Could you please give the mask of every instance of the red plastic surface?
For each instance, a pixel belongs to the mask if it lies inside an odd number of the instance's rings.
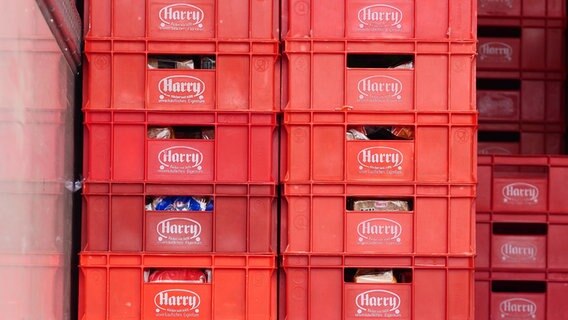
[[[19,74],[20,80],[2,81],[7,93],[0,96],[0,113],[3,121],[10,115],[10,119],[22,120],[23,115],[15,114],[15,110],[28,109],[30,113],[34,112],[37,114],[28,114],[24,116],[39,118],[45,117],[44,113],[66,110],[68,103],[66,93],[68,83],[60,80],[65,78],[69,72],[69,68],[55,41],[48,39],[44,40],[35,38],[18,40],[2,39],[0,34],[0,67],[8,74]],[[26,92],[22,95],[8,94],[12,92]],[[28,66],[30,70],[22,70],[21,64]],[[31,71],[39,69],[45,70],[39,74]]]
[[[195,184],[125,184],[87,183],[84,190],[83,201],[83,216],[82,249],[86,252],[106,251],[121,252],[161,252],[180,253],[201,252],[276,253],[276,209],[275,186],[271,184],[258,185],[236,184],[231,185]],[[208,196],[213,198],[213,211],[200,212],[180,211],[145,211],[145,205],[147,198],[160,195],[167,196],[175,195],[186,196]]]
[[[153,42],[141,40],[92,40],[85,43],[86,59],[84,66],[84,109],[146,109],[176,111],[217,110],[222,111],[274,111],[279,110],[280,67],[278,57],[278,41],[262,42],[230,41],[220,42],[209,41],[195,42]],[[157,55],[196,55],[215,56],[216,64],[214,69],[148,69],[148,56]]]
[[[3,81],[3,93],[0,98],[0,149],[5,150],[0,171],[0,181],[55,181],[64,177],[65,161],[61,161],[69,151],[65,149],[67,138],[65,134],[67,119],[69,113],[67,95],[68,89],[65,80],[69,73],[69,67],[63,58],[55,41],[50,39],[48,35],[28,35],[23,32],[31,32],[40,27],[32,23],[31,30],[20,30],[23,34],[21,40],[11,39],[3,39],[0,30],[0,66],[6,75],[18,75],[17,79],[10,77]],[[34,2],[26,7],[39,18],[43,19]],[[14,27],[26,25],[24,23],[16,23]],[[20,3],[21,12],[25,5]],[[22,65],[26,65],[26,70],[22,69]],[[42,69],[41,73],[33,72]]]
[[[3,10],[6,13],[5,18],[0,21],[0,38],[4,41],[8,39],[14,39],[14,35],[20,36],[19,41],[24,42],[29,39],[40,40],[49,40],[53,41],[53,36],[38,6],[33,1],[22,1],[18,2],[5,3]]]
[[[564,254],[565,244],[568,240],[568,216],[564,215],[541,213],[534,213],[529,216],[523,215],[505,215],[482,213],[478,213],[477,220],[477,248],[476,269],[481,270],[507,271],[520,270],[560,271],[564,272],[568,271],[568,257]],[[528,234],[520,232],[513,234],[496,234],[492,228],[495,223],[537,223],[546,225],[546,234]]]
[[[62,213],[68,209],[71,193],[65,189],[63,181],[40,182],[34,181],[24,182],[0,181],[0,191],[8,209],[0,211],[0,218],[3,222],[0,226],[0,253],[62,254],[66,251],[65,224],[68,218]]]
[[[64,255],[58,254],[9,255],[2,254],[0,258],[0,277],[3,283],[0,293],[0,308],[2,308],[2,317],[9,319],[24,319],[30,316],[30,308],[42,315],[42,319],[62,319],[66,317],[65,312],[69,306],[65,298],[65,280],[68,276],[68,270],[64,267],[66,263]]]
[[[381,255],[473,255],[475,251],[474,218],[475,185],[382,185],[378,186],[355,184],[344,185],[338,184],[285,184],[284,189],[282,220],[281,246],[284,253],[335,253]],[[347,208],[347,199],[401,199],[409,202],[411,211],[399,212],[373,212],[355,211]]]
[[[0,140],[0,148],[6,151],[0,169],[0,181],[55,181],[63,177],[66,166],[65,161],[61,161],[61,157],[67,153],[65,132],[66,128],[66,111],[57,108],[64,108],[60,106],[55,106],[51,108],[4,109],[0,108],[0,136],[4,138]],[[40,134],[42,139],[37,139]],[[18,145],[14,146],[16,140]],[[23,151],[27,152],[25,157]]]
[[[469,42],[454,44],[438,43],[347,41],[297,41],[285,42],[285,52],[287,60],[283,63],[287,69],[287,97],[286,110],[335,110],[348,106],[358,110],[403,111],[475,111],[475,61],[474,56],[475,44]],[[401,53],[414,55],[414,69],[374,68],[347,68],[348,56],[352,54],[379,54],[396,55]]]
[[[475,156],[477,152],[476,135],[477,118],[475,112],[453,113],[379,113],[348,111],[337,111],[333,112],[286,112],[284,122],[286,153],[284,182],[289,183],[304,183],[309,181],[332,182],[410,182],[415,181],[419,183],[431,182],[472,183],[476,181],[476,161]],[[411,126],[416,134],[414,140],[347,140],[346,136],[347,126],[365,125]]]
[[[547,289],[543,292],[496,292],[492,290],[492,279],[475,280],[475,310],[477,320],[498,319],[528,319],[543,320],[547,319],[562,320],[568,319],[568,308],[564,298],[568,293],[568,282],[565,280],[546,281],[545,285]],[[509,278],[517,278],[514,280],[525,280],[522,275],[508,274],[502,278],[498,277],[493,280],[513,280]]]
[[[515,155],[520,154],[520,147],[518,142],[483,142],[479,141],[478,144],[478,155]]]
[[[85,116],[85,130],[84,177],[90,181],[140,182],[146,181],[161,182],[233,182],[240,183],[253,182],[257,183],[274,182],[277,178],[277,121],[275,113],[250,113],[137,111],[86,111]],[[215,139],[172,139],[160,140],[147,138],[147,128],[163,126],[210,128],[214,130]],[[181,162],[183,155],[187,155],[188,163]]]
[[[144,255],[134,254],[130,255],[108,254],[81,254],[80,275],[79,318],[87,320],[112,319],[175,319],[186,318],[207,320],[220,319],[276,320],[276,260],[274,256],[226,256],[194,255],[190,256],[178,255]],[[211,282],[206,284],[168,283],[145,283],[143,273],[149,269],[186,268],[211,269],[212,273]]]
[[[86,38],[144,38],[152,40],[227,39],[278,39],[278,26],[279,20],[278,1],[206,0],[137,0],[131,1],[91,0],[85,2],[85,26]]]
[[[479,70],[515,70],[534,71],[563,72],[565,64],[564,57],[565,57],[564,32],[562,28],[556,28],[532,27],[522,27],[520,37],[508,37],[502,38],[480,37],[478,49],[477,66]]]
[[[568,177],[568,157],[557,156],[478,156],[478,189],[477,212],[530,213],[548,212],[552,214],[563,213],[568,213],[568,199],[565,195],[564,187]],[[532,166],[532,170],[522,169]]]
[[[545,123],[548,125],[562,125],[564,122],[564,105],[565,101],[564,86],[564,82],[560,81],[532,80],[525,79],[521,81],[521,86],[519,90],[477,90],[477,104],[479,112],[479,118],[480,122],[488,121],[495,122],[511,122],[520,121],[532,123]]]
[[[396,257],[387,258],[352,256],[317,256],[285,255],[283,259],[285,302],[284,307],[287,320],[309,319],[350,320],[366,317],[374,319],[437,320],[472,319],[474,291],[473,274],[473,258],[422,258]],[[412,276],[411,282],[392,284],[359,284],[348,282],[344,277],[345,268],[399,268],[410,269]]]
[[[559,19],[565,18],[566,8],[566,4],[565,0],[478,0],[478,16],[483,17],[506,18],[536,18]]]
[[[478,155],[517,155],[522,154],[526,155],[535,154],[547,154],[556,155],[563,154],[565,149],[564,138],[564,133],[560,132],[532,132],[520,131],[520,141],[507,142],[493,141],[482,141],[478,142]],[[505,128],[506,124],[496,124],[498,123],[492,125],[492,127],[500,126]],[[480,124],[480,128],[484,128],[485,124]]]
[[[476,6],[475,1],[467,0],[431,0],[427,3],[413,0],[389,0],[378,3],[371,0],[343,1],[337,0],[322,2],[311,0],[286,0],[284,5],[286,9],[283,13],[284,18],[283,37],[297,39],[312,37],[316,39],[411,39],[430,40],[434,39],[469,40],[474,40],[476,32]]]

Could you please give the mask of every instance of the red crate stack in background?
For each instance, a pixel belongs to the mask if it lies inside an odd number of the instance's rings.
[[[564,152],[565,114],[565,59],[566,55],[565,36],[565,17],[566,5],[564,0],[528,1],[515,0],[507,1],[479,0],[478,5],[479,11],[477,92],[478,100],[480,135],[479,154],[560,154]]]
[[[564,187],[568,172],[568,159],[562,155],[565,150],[565,109],[566,47],[565,43],[566,5],[565,0],[527,1],[502,1],[480,0],[478,4],[479,14],[477,92],[477,104],[479,112],[478,193],[476,208],[477,253],[476,262],[476,319],[566,319],[567,309],[561,298],[568,293],[568,261],[563,253],[567,238],[568,210]]]
[[[565,319],[567,312],[566,305],[555,299],[568,293],[568,260],[564,254],[565,244],[568,239],[568,201],[565,195],[565,182],[568,177],[568,158],[561,156],[479,156],[479,187],[476,218],[477,238],[476,279],[476,301],[477,319],[517,317],[530,317],[536,319]]]
[[[473,319],[474,291],[473,257],[475,253],[474,205],[476,192],[477,113],[475,109],[475,90],[476,6],[474,1],[366,1],[336,1],[326,2],[283,0],[283,116],[281,167],[282,194],[280,251],[282,258],[280,318],[289,320],[314,319],[350,320],[365,317],[376,319],[396,317],[403,319]],[[377,301],[390,301],[388,308]]]
[[[489,275],[482,272],[477,272],[476,283],[476,312],[478,319],[566,319],[565,297],[568,292],[567,278],[565,273],[556,273],[552,274],[524,272],[517,271],[513,273],[506,273],[494,272]]]
[[[80,266],[80,319],[171,319],[185,317],[207,320],[220,319],[276,319],[276,290],[278,147],[278,114],[280,107],[279,9],[276,1],[181,0],[93,1],[85,3],[84,126],[84,171],[82,247]]]

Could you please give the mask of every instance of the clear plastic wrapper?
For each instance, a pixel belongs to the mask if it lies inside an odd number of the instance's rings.
[[[396,200],[357,200],[353,202],[353,210],[358,211],[409,211],[409,205],[408,201]]]
[[[200,60],[200,68],[203,69],[215,69],[216,67],[216,62],[214,58],[208,57],[202,57]]]
[[[147,282],[152,283],[195,283],[200,284],[209,282],[207,273],[205,271],[198,269],[159,269],[150,271],[148,275]]]
[[[369,269],[358,269],[354,277],[354,282],[357,283],[397,283],[398,281],[394,275],[393,270]]]
[[[162,127],[164,128],[149,128],[148,131],[148,138],[153,139],[173,139],[175,138],[174,131],[172,128],[166,127]]]
[[[161,58],[148,58],[148,68],[151,69],[195,69],[194,60],[192,59],[183,59]]]
[[[214,139],[214,130],[212,129],[205,129],[201,131],[201,139]]]
[[[180,196],[158,196],[151,200],[146,206],[146,211],[213,211],[213,199],[209,197],[202,197]]]
[[[392,127],[391,129],[391,133],[398,138],[406,140],[410,140],[414,139],[414,131],[412,128],[406,127]]]
[[[410,62],[401,63],[392,67],[392,68],[397,69],[412,69],[414,68],[414,64],[413,61],[408,61]]]
[[[347,129],[346,136],[347,140],[410,140],[414,139],[414,132],[413,128],[409,127],[378,126],[365,126],[363,127],[351,127]]]
[[[346,136],[347,140],[369,140],[369,138],[362,132],[356,129],[348,129]]]
[[[147,135],[149,139],[205,139],[207,140],[215,138],[215,132],[213,128],[193,128],[191,127],[185,128],[159,127],[154,127],[148,129]]]

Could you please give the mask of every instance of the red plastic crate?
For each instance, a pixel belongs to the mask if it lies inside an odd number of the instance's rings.
[[[0,293],[0,308],[2,308],[2,317],[9,319],[24,319],[34,317],[49,320],[63,319],[69,315],[69,303],[66,297],[68,293],[67,285],[70,271],[66,264],[66,256],[59,254],[11,254],[13,255],[4,254],[0,256],[0,276],[3,280],[2,289]]]
[[[482,212],[507,213],[525,213],[529,214],[547,212],[551,214],[568,213],[568,200],[565,195],[563,186],[568,178],[568,158],[561,156],[478,156],[478,176],[477,211]]]
[[[274,256],[206,255],[146,255],[134,254],[130,255],[110,254],[82,254],[80,268],[79,318],[87,320],[102,319],[178,319],[182,318],[201,319],[227,319],[276,320],[276,260]],[[211,282],[206,284],[170,283],[145,283],[144,272],[150,269],[166,269],[168,268],[189,268],[210,269],[212,273]],[[159,298],[164,297],[188,300],[187,307],[166,304]]]
[[[476,1],[466,0],[451,1],[447,0],[437,0],[426,3],[409,0],[389,0],[378,3],[370,0],[346,1],[335,0],[324,2],[305,0],[285,0],[283,4],[283,37],[287,39],[301,39],[311,37],[317,39],[410,39],[431,40],[435,39],[466,40],[474,40],[476,25]]]
[[[566,274],[557,274],[555,280],[547,280],[544,274],[501,273],[494,275],[490,278],[476,279],[475,283],[476,297],[475,301],[476,319],[480,320],[493,319],[545,319],[564,320],[568,319],[568,309],[564,298],[568,292],[568,282]],[[499,287],[500,283],[510,287]]]
[[[85,3],[85,28],[86,38],[145,38],[151,40],[172,40],[205,39],[278,39],[278,26],[279,20],[278,1],[271,0],[258,2],[237,0],[140,0],[130,1],[90,0]]]
[[[503,141],[498,134],[489,140],[484,139],[479,141],[479,154],[563,154],[565,149],[564,134],[565,136],[564,109],[565,96],[563,88],[565,79],[564,73],[527,72],[519,71],[480,71],[477,78],[489,81],[486,87],[497,86],[505,81],[516,79],[520,85],[519,90],[481,90],[478,86],[478,105],[480,112],[480,120],[479,129],[480,133],[489,131],[495,133],[512,133],[518,136],[515,140]]]
[[[331,253],[389,255],[428,255],[426,254],[473,256],[475,249],[474,218],[475,185],[397,185],[391,184],[378,186],[357,184],[285,184],[284,189],[282,216],[281,248],[284,253]],[[409,201],[411,211],[399,212],[375,212],[355,211],[347,206],[350,199],[392,199]]]
[[[285,298],[284,311],[288,320],[307,319],[350,320],[366,317],[376,319],[384,319],[393,318],[409,320],[438,320],[473,319],[474,278],[473,271],[473,258],[442,258],[376,257],[348,256],[284,255],[283,260],[283,270]],[[345,269],[360,268],[383,268],[406,269],[411,272],[411,281],[406,283],[386,284],[359,284],[346,281]]]
[[[247,41],[229,41],[167,42],[136,40],[92,40],[85,43],[86,59],[84,66],[84,109],[145,109],[179,111],[279,111],[279,90],[280,76],[278,41],[251,42]],[[148,69],[148,58],[155,55],[177,55],[215,56],[215,69]]]
[[[476,179],[476,126],[477,120],[475,112],[453,113],[403,113],[387,112],[381,113],[346,111],[333,112],[284,112],[284,121],[285,139],[283,147],[286,152],[283,160],[285,183],[326,182],[411,182],[424,183],[428,182],[474,183]],[[415,136],[414,140],[347,140],[346,133],[348,127],[358,125],[389,125],[413,127]]]
[[[565,83],[561,80],[542,80],[520,79],[515,83],[521,85],[517,88],[511,89],[498,89],[494,90],[488,88],[480,89],[478,83],[477,98],[477,104],[479,112],[479,121],[491,123],[500,122],[546,123],[547,126],[554,125],[563,127],[564,121],[564,110],[565,98],[564,89]],[[496,85],[509,83],[511,79],[499,79],[501,80],[491,82]]]
[[[525,25],[519,26],[514,24],[510,25],[501,24],[508,20],[486,20],[480,19],[478,24],[493,27],[492,34],[499,34],[499,28],[506,27],[513,27],[521,31],[518,35],[508,35],[503,37],[489,36],[479,36],[477,66],[479,70],[501,70],[505,71],[512,70],[556,72],[563,72],[565,67],[565,46],[564,41],[565,35],[563,26],[531,25]]]
[[[520,214],[519,215],[488,213],[478,212],[477,217],[477,248],[476,269],[481,270],[489,269],[497,271],[518,270],[541,270],[564,271],[568,270],[568,259],[564,254],[564,245],[568,239],[568,216],[556,214],[534,213],[528,216]]]
[[[82,249],[86,252],[106,251],[121,252],[153,252],[188,253],[205,252],[276,253],[276,197],[274,184],[255,185],[239,184],[228,185],[200,184],[130,184],[86,183],[83,196],[83,216]],[[145,211],[147,198],[152,196],[207,196],[213,198],[213,211],[200,212],[182,211]]]
[[[565,19],[566,5],[565,0],[478,0],[478,16],[482,17],[505,18],[521,18],[532,19],[536,18],[547,19]]]
[[[256,183],[275,182],[277,175],[277,156],[278,144],[276,128],[278,122],[274,113],[198,112],[131,111],[107,111],[89,111],[85,112],[84,175],[88,181],[145,182],[226,182],[241,183],[252,182]],[[147,128],[164,126],[209,128],[214,130],[215,139],[148,139]],[[186,157],[189,161],[181,162]]]
[[[453,44],[433,42],[429,43],[403,42],[298,40],[286,42],[284,68],[287,81],[287,103],[282,105],[288,110],[337,110],[349,105],[356,110],[391,111],[475,111],[475,43],[453,43]],[[348,59],[355,55],[411,55],[414,60],[414,67],[410,69],[377,68],[359,67],[348,67],[349,63]],[[439,75],[432,78],[432,74]]]

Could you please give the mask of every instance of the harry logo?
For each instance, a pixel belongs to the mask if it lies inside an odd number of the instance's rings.
[[[185,30],[198,31],[203,29],[203,21],[205,16],[203,10],[194,5],[182,3],[174,4],[163,7],[158,13],[160,21],[160,28],[168,30]]]
[[[378,4],[365,7],[358,11],[359,28],[363,29],[367,28],[376,29],[388,29],[392,28],[397,29],[401,29],[402,27],[403,12],[399,9],[393,6],[384,4]]]

